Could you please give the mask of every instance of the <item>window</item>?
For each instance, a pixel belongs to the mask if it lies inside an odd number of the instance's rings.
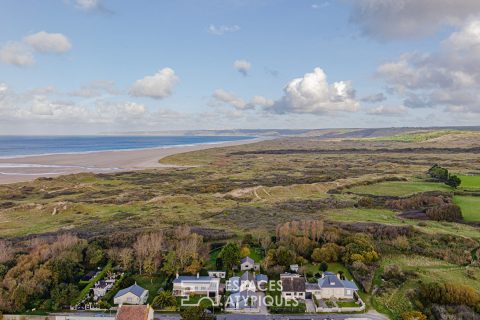
[[[351,295],[351,290],[347,290],[347,295]]]

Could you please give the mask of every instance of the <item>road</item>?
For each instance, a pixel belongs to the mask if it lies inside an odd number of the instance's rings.
[[[217,315],[217,320],[319,320],[330,319],[341,320],[354,318],[374,320],[388,320],[387,317],[380,314],[371,312],[372,313],[358,314],[325,314],[317,315],[313,314],[295,315],[257,315],[235,314],[223,314]],[[181,319],[179,315],[171,314],[168,315],[164,314],[159,314],[155,314],[155,319],[162,320],[177,320]]]

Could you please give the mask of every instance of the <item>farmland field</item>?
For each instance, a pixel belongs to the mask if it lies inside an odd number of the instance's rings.
[[[468,221],[480,221],[480,197],[468,196],[455,196],[454,199],[455,203],[461,207],[464,219]]]
[[[346,191],[348,191],[359,194],[381,195],[388,196],[406,196],[421,192],[432,191],[452,191],[452,188],[446,185],[440,183],[419,181],[410,181],[406,182],[400,181],[395,181],[391,182],[385,182],[363,186],[354,187]]]
[[[459,175],[459,177],[461,180],[462,181],[460,187],[466,189],[480,189],[480,176],[476,175]]]

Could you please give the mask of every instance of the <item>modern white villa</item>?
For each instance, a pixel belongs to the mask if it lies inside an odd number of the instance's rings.
[[[215,305],[220,302],[220,278],[213,277],[209,276],[201,276],[198,274],[195,276],[181,276],[177,274],[176,278],[173,282],[173,295],[180,297],[188,297],[192,295],[199,295],[211,298]]]

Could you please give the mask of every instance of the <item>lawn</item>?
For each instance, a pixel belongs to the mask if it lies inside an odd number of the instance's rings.
[[[480,176],[468,175],[459,175],[459,179],[460,178],[462,182],[460,186],[461,188],[468,189],[480,189]]]
[[[455,204],[457,204],[461,209],[464,220],[469,221],[480,221],[480,197],[468,196],[455,196],[454,199]]]
[[[343,264],[339,263],[328,263],[328,267],[327,271],[330,272],[337,274],[340,271],[342,271],[346,278],[350,280],[350,279],[354,279],[353,278],[349,271]],[[306,269],[308,273],[315,274],[321,271],[319,269],[320,265],[321,264],[313,264],[309,263],[304,266]]]
[[[341,308],[346,308],[359,307],[359,303],[358,305],[355,301],[336,301],[337,306]]]
[[[418,181],[410,181],[406,182],[398,181],[393,181],[389,182],[384,182],[368,185],[354,187],[346,190],[347,191],[359,194],[381,195],[386,196],[408,196],[417,193],[429,191],[443,191],[447,192],[452,191],[452,188],[446,185],[441,183]]]
[[[149,290],[149,294],[148,303],[151,303],[153,300],[157,295],[160,289],[164,287],[166,283],[166,279],[164,276],[160,275],[155,275],[151,276],[145,275],[135,275],[131,277],[136,281],[137,284],[145,289]]]
[[[222,249],[222,247],[212,250],[209,254],[209,258],[206,262],[204,266],[205,269],[210,271],[215,270],[217,269],[216,264],[216,260],[218,256]]]

